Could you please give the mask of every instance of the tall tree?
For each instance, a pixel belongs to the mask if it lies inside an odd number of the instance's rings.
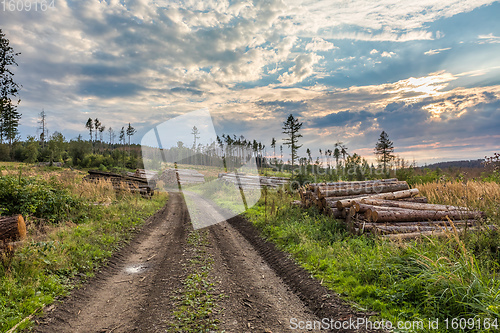
[[[4,139],[8,140],[10,146],[18,134],[18,126],[21,115],[17,110],[17,106],[21,101],[17,98],[19,93],[20,86],[14,82],[13,77],[14,75],[9,66],[18,66],[14,58],[21,53],[15,53],[8,40],[0,28],[0,144],[3,143]],[[17,103],[15,102],[11,99],[17,99]]]
[[[283,134],[287,134],[285,135],[289,136],[284,139],[284,144],[289,146],[291,150],[291,159],[292,173],[293,175],[295,161],[296,161],[298,157],[297,154],[297,150],[303,145],[298,145],[298,139],[302,137],[302,136],[299,132],[303,124],[291,114],[290,114],[287,119],[283,124]]]
[[[47,139],[48,134],[47,136],[46,118],[46,114],[44,110],[42,108],[42,111],[39,116],[40,118],[39,122],[40,126],[39,128],[41,131],[39,138],[40,138],[40,142],[43,149],[44,148],[46,139]]]
[[[276,143],[277,143],[275,138],[273,136],[271,143],[271,148],[273,148],[273,158],[275,162],[276,165]]]
[[[394,151],[393,142],[389,140],[388,134],[383,130],[378,140],[375,147],[374,152],[377,156],[380,163],[381,162],[383,166],[383,171],[385,174],[387,169],[387,165],[395,158]]]
[[[199,134],[200,134],[200,133],[196,126],[193,126],[191,134],[195,137],[194,138],[193,149],[196,149],[197,145],[196,146],[197,139],[201,138],[197,135]]]
[[[116,136],[113,129],[111,128],[113,127],[109,127],[108,129],[109,135],[109,141],[110,147],[113,143],[113,141]]]
[[[102,124],[97,117],[94,121],[94,126],[95,138],[94,142],[97,142],[98,140],[98,136],[99,130]]]
[[[123,126],[120,131],[119,138],[120,143],[123,145],[125,145],[125,129]]]
[[[130,154],[130,146],[131,136],[132,136],[137,132],[134,127],[133,128],[129,122],[126,131],[126,135],[128,136],[128,140],[129,156]]]
[[[18,127],[21,116],[17,111],[17,107],[11,103],[7,103],[3,111],[3,117],[4,136],[11,147],[13,142],[18,135],[19,134]]]
[[[85,127],[89,130],[90,141],[91,145],[93,141],[93,137],[92,135],[94,127],[93,121],[92,118],[89,118],[86,123]]]

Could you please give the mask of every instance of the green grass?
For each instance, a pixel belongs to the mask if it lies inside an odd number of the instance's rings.
[[[452,232],[444,239],[428,239],[400,243],[381,240],[366,236],[356,237],[348,234],[342,223],[320,214],[313,208],[305,210],[290,205],[291,197],[270,192],[267,199],[268,207],[264,208],[263,201],[245,214],[265,235],[282,249],[292,254],[299,263],[330,288],[353,302],[357,308],[377,311],[380,317],[391,321],[396,326],[397,321],[422,321],[427,328],[429,319],[438,319],[441,324],[439,330],[426,330],[434,332],[446,332],[444,322],[447,317],[450,323],[453,318],[474,318],[479,321],[488,318],[499,321],[500,313],[500,280],[499,233],[495,231],[469,235],[466,243]],[[485,332],[484,328],[469,331]]]
[[[207,234],[207,230],[196,230],[190,232],[187,241],[193,251],[193,256],[189,260],[185,268],[188,274],[186,278],[182,281],[183,288],[177,292],[180,295],[173,298],[176,308],[173,313],[175,321],[171,323],[171,327],[174,332],[214,332],[218,330],[218,321],[212,315],[221,311],[217,305],[217,299],[224,296],[220,294],[216,296],[214,292],[214,285],[209,276],[212,269],[213,259],[205,250],[208,245]]]
[[[29,233],[27,241],[11,255],[3,253],[0,268],[0,331],[6,331],[41,307],[51,304],[55,299],[65,295],[79,282],[92,275],[97,267],[101,265],[130,238],[133,231],[140,227],[144,220],[164,205],[167,197],[161,194],[148,200],[132,195],[123,195],[106,204],[99,204],[88,198],[37,178],[24,179],[20,181],[29,183],[30,191],[25,191],[19,204],[8,203],[9,211],[16,213],[25,208],[22,204],[29,202],[37,208],[42,200],[47,211],[43,211],[36,220],[38,227],[28,225]],[[53,212],[58,210],[61,198],[70,200],[73,204],[65,209],[65,215],[57,215],[56,219],[51,218]],[[31,321],[25,321],[18,329],[22,329],[31,325]],[[34,209],[23,214],[34,214],[39,210]],[[41,234],[38,228],[43,225],[45,232]],[[2,176],[4,180],[11,181],[10,176]],[[55,199],[50,201],[41,193]],[[29,215],[28,220],[34,219]]]

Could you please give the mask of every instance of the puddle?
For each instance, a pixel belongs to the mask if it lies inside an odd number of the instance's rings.
[[[125,268],[125,272],[131,274],[136,274],[144,271],[148,267],[144,264],[135,264],[133,265],[128,266]]]

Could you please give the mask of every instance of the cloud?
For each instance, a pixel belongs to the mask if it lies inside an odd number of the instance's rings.
[[[288,72],[282,74],[278,79],[281,82],[285,85],[292,85],[301,82],[305,79],[310,76],[314,73],[313,67],[322,57],[314,53],[310,53],[308,54],[302,54],[298,56],[294,59],[295,65],[290,68]]]
[[[370,52],[371,55],[379,53],[379,51],[375,49],[372,49]]]
[[[424,54],[427,55],[435,55],[440,53],[444,51],[450,50],[451,48],[449,47],[447,48],[435,49],[431,49],[425,52]]]
[[[393,58],[391,57],[395,55],[395,53],[393,52],[389,52],[385,51],[381,54],[382,57]]]
[[[494,36],[493,33],[491,33],[487,35],[478,35],[478,39],[481,41],[479,43],[483,44],[484,43],[488,43],[493,44],[500,43],[500,36]]]
[[[309,51],[315,51],[313,52],[322,51],[327,51],[329,50],[338,48],[339,47],[335,47],[333,43],[326,41],[322,38],[314,37],[311,42],[306,45],[305,49]]]

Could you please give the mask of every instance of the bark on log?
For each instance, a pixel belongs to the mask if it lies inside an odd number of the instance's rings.
[[[395,234],[381,235],[382,238],[396,240],[412,239],[419,238],[423,236],[432,236],[441,237],[449,234],[449,232],[441,231],[424,231],[420,232],[406,233],[399,234]],[[466,230],[472,232],[480,231],[484,229],[483,227],[473,227]],[[496,230],[496,226],[492,225],[488,225],[486,228]],[[457,229],[458,234],[463,233],[466,229]]]
[[[7,242],[13,242],[24,239],[26,236],[26,227],[24,219],[21,215],[17,215],[13,216],[0,216],[0,241]]]
[[[387,211],[389,210],[375,210],[371,209],[371,220],[375,222],[415,222],[427,220],[432,221],[439,221],[447,218],[460,220],[465,219],[476,219],[483,218],[485,214],[479,211],[444,211],[422,210],[402,209]]]
[[[428,203],[428,198],[426,197],[413,197],[409,198],[403,198],[396,200],[398,201],[413,202]]]
[[[412,209],[419,210],[425,210],[448,211],[457,210],[462,211],[466,211],[470,210],[466,207],[454,206],[449,205],[431,204],[426,203],[408,202],[397,201],[378,199],[365,198],[360,200],[360,203],[368,205],[377,206]]]
[[[377,206],[358,202],[354,202],[352,206],[354,208],[355,208],[358,213],[365,213],[368,209],[375,210],[391,210],[389,211],[396,210],[394,211],[401,210],[405,210],[405,208],[395,207],[381,206]]]
[[[322,186],[341,186],[349,184],[369,184],[379,182],[383,182],[381,183],[387,182],[391,182],[398,181],[398,179],[396,178],[393,178],[389,179],[372,180],[364,181],[358,181],[344,182],[340,182],[320,183],[313,183],[309,184],[309,187]]]
[[[317,192],[319,197],[327,197],[342,196],[364,194],[375,194],[407,190],[410,188],[406,182],[396,182],[398,183],[384,185],[382,184],[375,184],[368,186],[349,188],[349,187],[337,189],[327,190],[323,190],[322,191],[320,187]]]
[[[410,189],[408,190],[376,194],[366,196],[353,199],[346,199],[337,201],[337,208],[340,210],[351,206],[354,202],[359,201],[363,198],[374,198],[381,199],[396,200],[401,198],[405,198],[417,195],[420,191],[417,189]]]
[[[326,215],[332,217],[336,219],[343,219],[342,212],[343,211],[339,211],[337,208],[325,207],[325,209],[324,210]]]
[[[394,222],[376,223],[370,222],[358,223],[361,225],[386,226],[451,226],[452,224],[456,226],[466,226],[464,225],[472,226],[478,224],[478,220],[456,220],[451,223],[447,220],[443,221],[429,221],[407,222]]]
[[[363,230],[368,231],[374,234],[388,234],[407,233],[429,231],[438,231],[436,232],[442,231],[453,232],[454,228],[450,226],[419,226],[415,225],[411,226],[384,225],[379,226],[375,224],[365,224],[359,227]],[[459,227],[454,229],[461,229]]]

